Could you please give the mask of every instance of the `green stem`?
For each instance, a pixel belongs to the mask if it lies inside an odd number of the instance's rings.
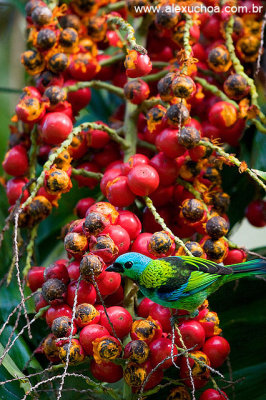
[[[167,70],[162,70],[158,72],[157,73],[148,75],[141,77],[142,80],[146,82],[150,82],[159,80],[165,76],[169,71]]]
[[[140,53],[143,54],[147,54],[147,50],[142,46],[136,43],[135,34],[134,28],[127,22],[122,18],[117,16],[109,15],[107,17],[107,21],[110,25],[114,24],[119,26],[121,30],[125,31],[127,35],[127,41],[131,50],[135,50]]]
[[[94,81],[83,82],[79,82],[74,85],[68,86],[65,89],[69,92],[75,91],[79,89],[90,87],[97,89],[103,89],[107,90],[112,93],[113,93],[122,98],[124,98],[124,90],[111,84],[103,81],[92,80]]]
[[[183,44],[186,56],[186,61],[191,57],[192,49],[191,45],[190,44],[190,28],[191,28],[193,24],[193,20],[189,14],[185,14],[185,21],[186,19],[185,25],[183,39]],[[182,72],[186,73],[187,71],[187,66],[185,62],[184,65],[182,69]]]
[[[235,17],[231,16],[226,26],[225,33],[226,41],[226,45],[228,49],[235,71],[246,79],[250,87],[251,103],[253,105],[257,107],[259,111],[259,115],[260,119],[264,122],[266,121],[266,117],[265,116],[261,111],[260,109],[257,101],[258,95],[255,84],[253,79],[248,76],[244,71],[244,67],[236,56],[235,49],[232,37],[234,24],[234,18]]]
[[[95,179],[100,180],[102,179],[103,175],[102,173],[98,173],[90,171],[86,171],[85,169],[78,169],[72,168],[71,173],[71,174],[75,175],[79,175],[84,177],[91,178]]]
[[[120,9],[125,7],[126,6],[126,2],[123,0],[121,1],[117,1],[119,2],[109,4],[105,7],[101,8],[100,11],[103,11],[104,14],[111,13],[109,12],[120,10]]]
[[[236,107],[237,110],[239,110],[239,105],[234,101],[229,98],[224,92],[220,90],[214,85],[208,83],[204,78],[196,77],[195,76],[194,80],[202,85],[203,88],[208,91],[221,98],[222,100],[232,104]]]
[[[23,270],[23,277],[26,277],[31,267],[31,262],[34,251],[35,240],[37,236],[38,226],[40,225],[36,224],[32,229],[30,233],[30,240],[27,246],[26,253],[27,254],[26,259],[25,266]]]
[[[125,140],[129,145],[127,149],[125,149],[124,154],[124,161],[127,162],[130,156],[135,154],[136,152],[137,138],[137,121],[139,113],[139,108],[135,105],[127,101],[126,106],[125,119],[124,124]]]
[[[141,147],[143,147],[148,149],[154,152],[158,151],[157,150],[155,145],[151,143],[138,139],[137,140],[137,144]]]
[[[22,90],[23,89],[10,88],[4,87],[0,87],[0,92],[16,94],[21,94]]]
[[[36,176],[36,170],[37,156],[38,146],[37,142],[38,134],[37,128],[36,126],[32,129],[30,138],[31,140],[31,145],[29,153],[29,166],[30,164],[29,173],[29,179],[34,179]],[[35,186],[35,182],[33,182],[30,186],[30,190],[33,190]]]
[[[144,199],[146,205],[154,216],[156,222],[160,224],[164,231],[168,232],[174,239],[176,244],[183,247],[187,255],[194,257],[192,253],[190,251],[185,245],[185,244],[181,239],[174,235],[172,231],[168,228],[164,220],[157,211],[153,204],[152,200],[149,197],[145,196]]]
[[[39,189],[43,184],[45,175],[45,171],[49,170],[57,157],[64,150],[68,148],[71,144],[74,137],[76,136],[82,131],[86,129],[98,129],[106,131],[110,136],[113,140],[120,144],[123,150],[127,149],[129,147],[126,141],[122,138],[118,136],[116,131],[103,124],[100,124],[88,122],[89,123],[84,123],[73,129],[73,130],[69,135],[67,139],[57,148],[55,152],[50,155],[49,158],[43,167],[43,170],[38,178],[36,182],[35,188],[32,190],[31,194],[27,199],[21,206],[22,210],[31,203],[36,194]]]
[[[109,66],[115,63],[124,59],[125,58],[125,54],[122,52],[117,54],[116,54],[111,57],[112,58],[106,59],[105,59],[99,62],[99,65],[102,67]]]
[[[198,145],[202,145],[210,148],[217,152],[217,154],[218,154],[223,157],[231,163],[237,166],[238,168],[241,167],[242,162],[239,160],[233,155],[227,153],[220,147],[208,141],[205,141],[201,140]],[[266,186],[251,169],[247,168],[246,167],[245,172],[254,180],[266,191]]]

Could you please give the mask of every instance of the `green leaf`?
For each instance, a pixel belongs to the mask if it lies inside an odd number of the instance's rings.
[[[266,150],[266,145],[265,134],[260,133],[262,132],[257,131],[254,138],[253,143],[253,145],[251,153],[251,167],[255,169],[262,170],[266,169],[265,168],[266,162],[266,156],[265,158]]]
[[[251,170],[255,173],[261,178],[266,181],[266,172],[260,170],[254,169]]]
[[[31,386],[29,380],[21,371],[17,366],[12,358],[7,354],[4,359],[2,364],[13,378],[21,377],[23,378],[18,381],[20,382],[20,386],[24,391],[26,393],[30,390]],[[1,357],[4,352],[4,348],[0,342],[0,355]]]

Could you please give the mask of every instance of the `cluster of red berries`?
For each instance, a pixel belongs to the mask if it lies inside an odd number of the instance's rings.
[[[69,347],[69,362],[74,365],[90,358],[90,371],[96,379],[110,383],[118,381],[123,377],[134,393],[144,385],[144,390],[151,389],[160,383],[167,369],[177,363],[180,368],[179,377],[187,387],[191,388],[190,372],[185,355],[180,354],[184,346],[189,352],[189,363],[195,388],[199,389],[207,384],[210,376],[208,367],[219,368],[224,362],[230,351],[229,343],[220,334],[218,314],[209,310],[207,300],[200,308],[197,318],[186,320],[183,310],[174,310],[161,306],[145,297],[139,304],[136,311],[139,318],[134,321],[127,309],[123,307],[123,283],[119,274],[105,271],[107,262],[103,261],[107,251],[93,250],[81,257],[76,254],[75,259],[69,261],[61,259],[56,261],[46,269],[42,267],[32,267],[27,278],[31,291],[37,291],[35,296],[36,312],[49,305],[44,317],[51,331],[44,340],[39,350],[53,363],[66,362]],[[169,400],[173,394],[182,393],[185,399],[191,399],[188,391],[183,385],[175,388],[169,396]],[[174,336],[170,320],[174,314],[180,320]],[[74,317],[73,312],[74,297],[78,284],[77,301]],[[201,400],[212,398],[207,396],[210,388],[202,394]],[[95,219],[96,211],[91,211],[88,215]],[[96,288],[105,302],[106,308],[104,308]],[[125,346],[122,341],[129,335],[131,339],[126,341]],[[72,337],[70,345],[68,338],[72,332]],[[127,229],[132,232],[132,226]],[[127,215],[127,222],[131,221]],[[155,371],[151,372],[156,367]]]
[[[127,17],[141,17],[138,7],[153,4],[148,0],[128,0],[115,11],[108,13],[117,1],[73,0],[52,10],[41,0],[31,0],[26,4],[28,49],[22,54],[21,60],[33,83],[25,87],[16,107],[16,114],[12,121],[9,149],[3,163],[4,172],[12,177],[5,183],[10,209],[29,200],[19,215],[19,227],[31,228],[49,215],[63,193],[71,191],[73,178],[81,185],[93,190],[98,184],[105,201],[97,202],[91,197],[80,199],[75,209],[78,218],[61,229],[68,260],[60,259],[48,267],[31,267],[27,277],[28,286],[36,295],[36,312],[47,306],[44,317],[50,330],[40,349],[50,362],[75,364],[89,358],[92,377],[105,382],[115,382],[123,378],[134,392],[151,389],[161,382],[167,369],[177,363],[180,368],[179,377],[184,385],[174,388],[167,400],[190,399],[191,375],[196,389],[203,387],[210,378],[210,368],[219,368],[229,354],[230,346],[220,333],[218,316],[203,303],[197,318],[186,320],[180,309],[176,312],[143,298],[137,309],[138,318],[134,320],[128,310],[125,283],[120,274],[105,270],[121,254],[132,251],[154,258],[185,255],[188,249],[193,255],[227,265],[245,261],[246,255],[242,249],[229,249],[226,238],[229,228],[229,220],[226,214],[231,199],[222,189],[221,166],[227,161],[209,146],[215,141],[237,146],[244,130],[247,119],[255,118],[258,111],[252,102],[250,81],[242,74],[235,71],[227,35],[233,17],[232,44],[247,73],[259,54],[262,14],[228,14],[225,3],[220,14],[188,14],[167,12],[168,2],[158,1],[156,6],[162,6],[147,29],[147,52],[135,43]],[[79,112],[90,103],[92,82],[98,89],[101,85],[122,97],[123,101],[107,123],[96,121],[97,127],[72,127],[78,122]],[[246,216],[254,226],[266,225],[265,201],[255,200],[247,207]],[[41,184],[33,197],[35,166],[46,164]],[[218,390],[206,389],[199,400],[222,400],[226,398]],[[170,321],[173,314],[179,321],[174,337]],[[185,239],[186,249],[177,245],[176,237]],[[204,5],[218,5],[219,0],[203,0]],[[128,143],[128,129],[133,128],[132,143]],[[120,26],[127,32],[125,37],[117,30]],[[182,352],[184,345],[188,350],[188,360]],[[131,126],[123,122],[131,118]],[[131,157],[127,151],[132,145]],[[162,230],[161,224],[170,228]]]

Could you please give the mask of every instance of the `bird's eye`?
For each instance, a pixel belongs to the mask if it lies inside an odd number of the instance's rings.
[[[129,261],[124,264],[124,265],[126,269],[130,269],[133,265],[133,262]]]

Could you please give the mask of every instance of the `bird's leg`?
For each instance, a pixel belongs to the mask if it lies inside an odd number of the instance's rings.
[[[172,327],[180,322],[180,320],[185,320],[192,319],[198,316],[199,312],[198,309],[194,310],[194,311],[187,314],[180,315],[176,314],[172,314],[170,318],[171,327]]]

